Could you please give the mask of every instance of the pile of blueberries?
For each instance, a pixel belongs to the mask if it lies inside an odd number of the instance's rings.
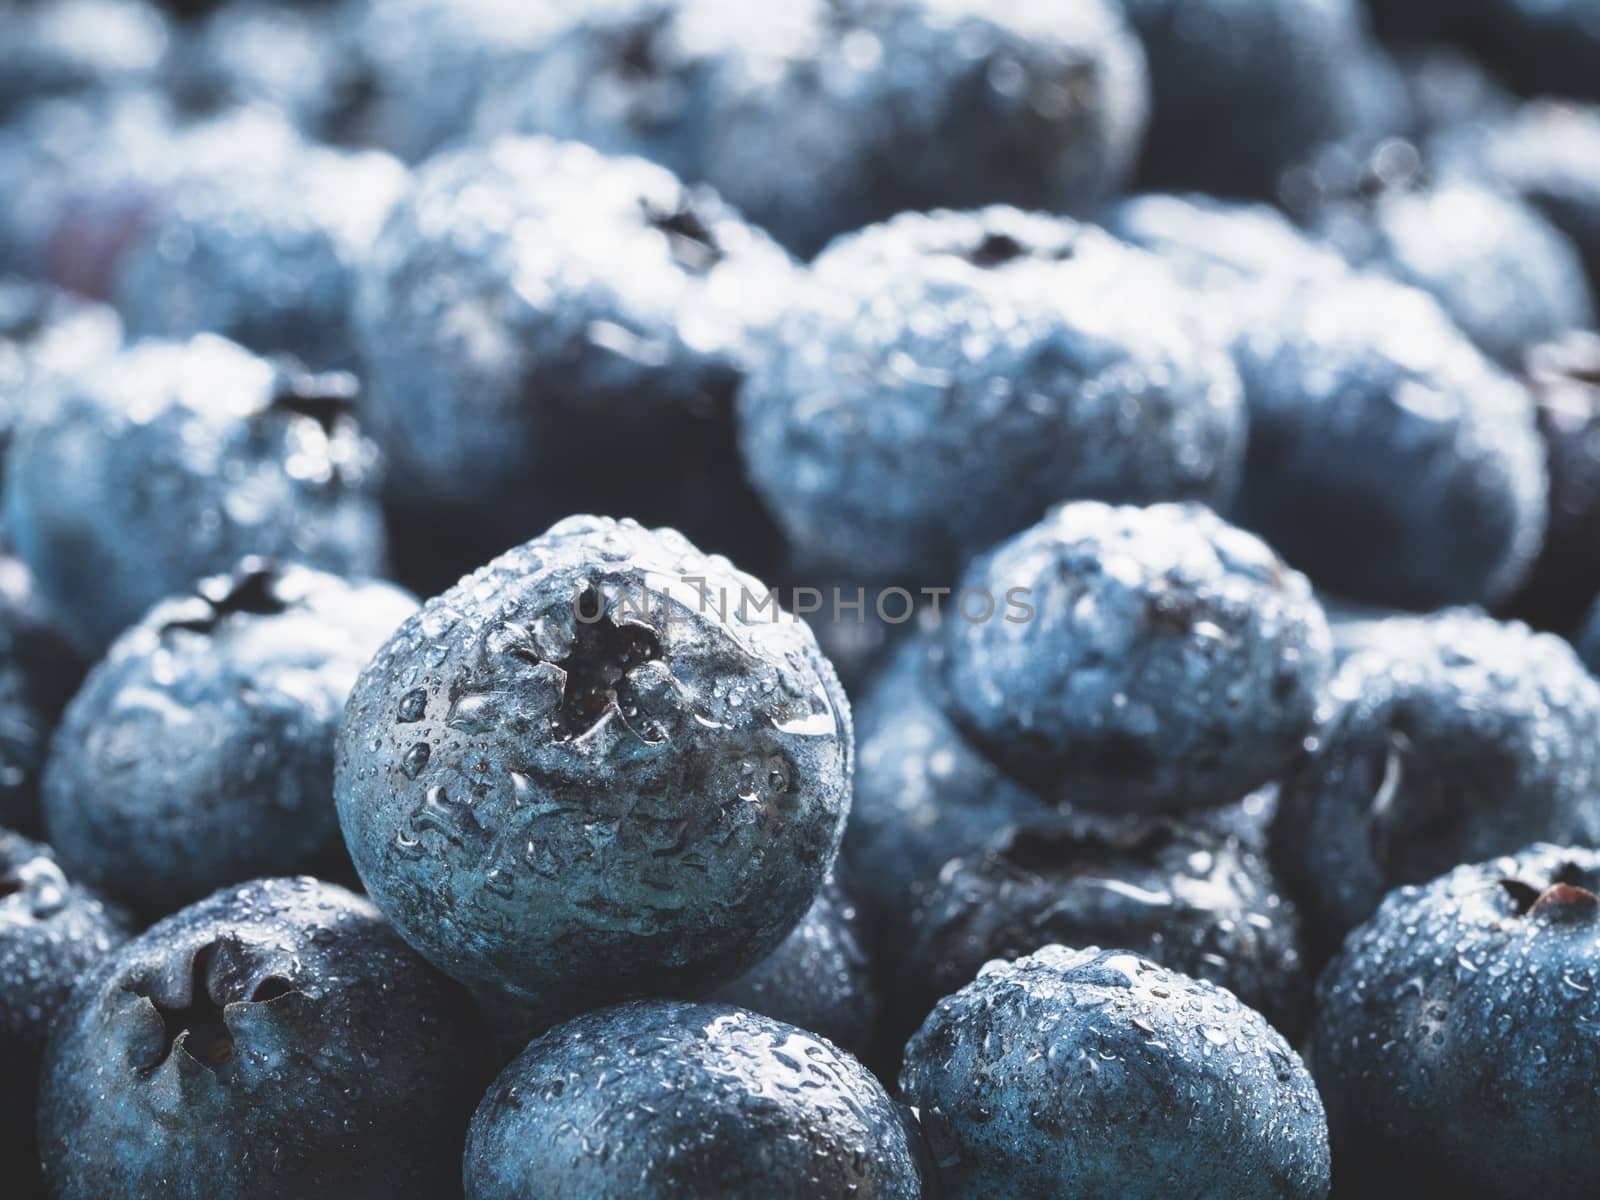
[[[0,0],[0,1196],[68,1200],[934,1200],[1594,1197],[1600,1187],[1600,111],[1600,5],[1587,0]]]

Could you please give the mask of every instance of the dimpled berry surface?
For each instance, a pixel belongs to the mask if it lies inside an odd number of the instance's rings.
[[[1000,598],[1024,589],[1031,616],[1005,609],[986,622],[954,619],[945,626],[949,658],[945,674],[952,717],[1008,772],[1073,805],[1114,811],[1170,811],[1218,806],[1236,800],[1289,765],[1307,731],[1332,658],[1327,624],[1305,578],[1287,568],[1265,544],[1197,505],[1157,505],[1142,509],[1084,501],[1060,506],[1044,521],[980,559],[968,570],[962,586]]]
[[[465,992],[420,961],[368,901],[331,884],[304,877],[258,881],[224,890],[164,920],[104,959],[81,983],[58,1019],[43,1067],[38,1126],[47,1182],[52,1197],[117,1200],[163,1195],[185,1200],[296,1196],[302,1200],[433,1198],[459,1194],[457,1149],[487,1072],[480,1023]]]
[[[335,792],[347,844],[369,892],[413,944],[447,972],[557,1014],[644,991],[710,988],[754,964],[781,941],[809,907],[837,850],[848,806],[852,740],[848,703],[805,624],[766,606],[763,586],[672,533],[602,518],[574,517],[501,557],[424,606],[377,655],[351,694],[339,747]]]
[[[383,530],[373,491],[377,478],[372,447],[361,437],[347,411],[349,377],[305,377],[281,370],[222,338],[203,334],[184,342],[144,341],[79,373],[19,429],[8,460],[4,502],[6,529],[64,624],[84,646],[99,652],[158,601],[252,553],[295,559],[335,573],[374,575],[383,557]]]
[[[1458,1195],[1473,1198],[1530,1194],[1560,1200],[1592,1195],[1600,1158],[1600,1138],[1592,1109],[1600,1049],[1593,1035],[1600,1011],[1600,852],[1541,844],[1508,858],[1459,867],[1427,885],[1393,891],[1370,921],[1353,932],[1320,983],[1310,1059],[1327,1103],[1342,1180],[1372,1196]]]
[[[42,802],[52,843],[74,873],[146,913],[162,914],[231,882],[301,870],[339,835],[331,795],[335,742],[348,693],[368,659],[418,605],[409,595],[385,583],[353,583],[310,569],[247,559],[235,573],[204,580],[193,593],[166,601],[118,639],[68,706],[47,762]]]
[[[1145,956],[1172,970],[1224,986],[1291,1038],[1300,1030],[1312,976],[1300,953],[1298,923],[1293,906],[1281,897],[1265,859],[1236,840],[1208,828],[1163,818],[1114,819],[1064,815],[1000,832],[985,851],[948,861],[911,919],[910,943],[898,946],[896,979],[910,1016],[920,1023],[937,1000],[970,982],[990,959],[1016,960],[1045,944],[1114,946]]]
[[[1292,1049],[1256,1014],[1223,989],[1170,972],[1127,952],[1048,946],[1013,964],[990,964],[973,983],[942,1001],[908,1046],[900,1081],[903,1100],[917,1107],[945,1193],[952,1200],[998,1196],[1115,1196],[1137,1200],[1183,1196],[1203,1200],[1321,1200],[1330,1192],[1327,1122],[1312,1079]]]
[[[822,1036],[861,1058],[870,1056],[882,1004],[870,954],[871,928],[839,866],[829,875],[809,910],[784,941],[763,960],[710,995],[709,999],[746,1008]]]
[[[1273,832],[1273,853],[1322,936],[1335,939],[1372,914],[1385,894],[1399,885],[1420,883],[1461,862],[1478,861],[1543,839],[1590,845],[1600,836],[1600,688],[1565,641],[1467,610],[1423,618],[1401,618],[1379,623],[1333,679],[1309,756],[1285,779]]]
[[[1243,452],[1243,410],[1230,363],[1202,329],[1184,293],[1154,259],[1070,221],[994,207],[980,212],[906,215],[836,243],[816,264],[812,283],[777,334],[774,352],[748,380],[740,398],[741,448],[750,477],[789,536],[814,555],[875,577],[946,582],[975,553],[1038,519],[1055,501],[1078,496],[1132,502],[1192,499],[1220,501],[1232,491]]]
[[[467,1200],[509,1200],[534,1194],[554,1200],[596,1200],[624,1195],[641,1200],[717,1197],[781,1200],[852,1196],[915,1200],[922,1195],[922,1153],[913,1121],[862,1065],[827,1041],[783,1023],[727,1005],[641,1000],[589,1013],[559,1025],[533,1042],[490,1088],[471,1124],[465,1166]]]
[[[22,1196],[30,1196],[38,1174],[34,1124],[38,1064],[50,1023],[82,975],[126,937],[125,918],[89,889],[67,879],[50,848],[0,828],[0,1058],[7,1066],[0,1080],[0,1168]]]

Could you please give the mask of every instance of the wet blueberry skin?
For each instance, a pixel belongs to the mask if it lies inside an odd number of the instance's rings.
[[[38,1176],[38,1159],[34,1136],[37,1070],[50,1022],[82,974],[126,937],[126,918],[89,889],[67,878],[49,848],[0,828],[0,1060],[7,1065],[0,1086],[0,1170],[19,1197],[33,1196]]]
[[[972,556],[1028,525],[1058,500],[1083,497],[1139,503],[1188,499],[1221,502],[1231,493],[1243,455],[1243,409],[1233,372],[1182,291],[1154,259],[1067,219],[992,207],[977,212],[904,215],[835,243],[815,264],[811,282],[740,394],[740,445],[750,477],[791,540],[816,558],[896,585],[950,582]]]
[[[1228,804],[1277,776],[1298,753],[1332,660],[1328,626],[1305,578],[1288,569],[1267,545],[1195,504],[1132,508],[1082,501],[1060,506],[1046,519],[972,564],[961,587],[996,597],[997,612],[991,621],[951,620],[945,624],[947,709],[955,723],[1003,769],[1054,799],[1109,812],[1173,812]],[[1004,602],[1019,591],[1029,612]]]
[[[161,915],[231,882],[306,869],[338,836],[332,793],[334,749],[346,699],[366,661],[418,606],[411,596],[385,583],[354,583],[304,568],[247,558],[233,573],[204,580],[192,594],[167,600],[116,641],[73,699],[53,740],[41,799],[50,840],[72,871],[146,914]]]
[[[661,162],[687,179],[705,181],[798,256],[812,257],[834,236],[907,211],[1001,203],[1076,213],[1087,212],[1119,188],[1132,171],[1146,120],[1147,86],[1142,55],[1111,3],[1055,0],[903,0],[874,6],[803,0],[774,11],[723,0],[638,0],[595,10],[577,6],[543,50],[485,95],[476,117],[479,136],[519,132],[568,137]]]
[[[1157,252],[1211,301],[1219,335],[1231,346],[1249,410],[1250,433],[1242,484],[1229,511],[1233,520],[1262,535],[1320,587],[1365,604],[1424,610],[1452,604],[1493,603],[1514,591],[1532,564],[1543,533],[1547,491],[1543,454],[1527,392],[1480,354],[1425,293],[1371,273],[1349,271],[1327,245],[1296,233],[1284,218],[1262,208],[1157,195],[1126,201],[1105,218],[1113,232]]]
[[[946,709],[942,675],[948,654],[941,635],[929,634],[905,641],[855,708],[858,749],[851,811],[841,850],[856,885],[885,924],[911,909],[915,894],[934,880],[941,866],[951,858],[981,850],[1004,827],[1044,815],[1050,810],[1044,800],[998,768],[953,725]]]
[[[487,543],[488,551],[463,563],[458,575],[574,512],[595,511],[671,525],[730,552],[776,540],[737,469],[732,409],[734,392],[764,329],[781,314],[795,276],[787,255],[713,196],[640,159],[607,159],[586,146],[529,137],[444,153],[422,168],[384,229],[361,281],[356,316],[368,370],[362,401],[363,424],[384,451],[391,504],[444,532],[440,538]]]
[[[1283,782],[1273,834],[1273,856],[1318,941],[1329,946],[1375,911],[1385,894],[1399,885],[1420,883],[1455,865],[1509,852],[1538,839],[1590,845],[1600,838],[1600,804],[1596,792],[1600,761],[1600,688],[1564,640],[1469,612],[1400,619],[1380,624],[1336,674],[1308,756]]]
[[[1578,630],[1600,591],[1600,335],[1577,331],[1557,341],[1533,349],[1526,364],[1526,377],[1538,406],[1537,419],[1546,450],[1549,481],[1549,514],[1545,539],[1538,559],[1520,591],[1503,606],[1509,614],[1539,627],[1567,634]],[[1593,670],[1600,658],[1590,654],[1582,637],[1578,639],[1581,654]]]
[[[381,518],[374,498],[376,457],[350,417],[354,380],[343,374],[316,376],[272,364],[210,334],[183,342],[145,341],[76,375],[42,411],[28,415],[13,444],[5,480],[5,524],[19,555],[35,573],[40,590],[82,647],[98,653],[156,602],[215,572],[227,571],[248,554],[300,560],[313,567],[358,577],[376,574],[384,556]]]
[[[1449,168],[1506,188],[1539,210],[1557,228],[1567,235],[1584,258],[1592,288],[1600,288],[1600,107],[1543,99],[1524,103],[1508,113],[1496,113],[1493,120],[1459,122],[1441,129],[1428,146],[1430,153]]]
[[[713,1196],[770,1200],[855,1196],[913,1200],[922,1196],[925,1162],[914,1120],[857,1061],[820,1037],[731,1005],[652,1000],[590,1012],[555,1027],[532,1043],[491,1086],[473,1119],[464,1160],[468,1200],[503,1200],[534,1195],[560,1200]]]
[[[321,368],[350,368],[356,361],[352,315],[356,274],[407,179],[398,161],[378,152],[345,153],[309,146],[297,151],[282,173],[258,173],[198,180],[185,188],[181,201],[144,224],[118,263],[111,293],[132,337],[184,338],[200,332],[216,332],[262,354],[289,353]]]
[[[51,1196],[103,1200],[165,1195],[195,1200],[254,1197],[439,1197],[459,1194],[460,1145],[472,1107],[491,1072],[479,1022],[467,994],[412,953],[370,903],[335,885],[303,877],[254,881],[221,891],[165,919],[105,959],[83,980],[58,1018],[46,1051],[39,1101],[39,1137]]]
[[[1496,187],[1463,179],[1432,179],[1415,146],[1388,139],[1367,157],[1362,168],[1305,202],[1299,218],[1331,241],[1352,264],[1382,272],[1431,294],[1456,325],[1489,357],[1516,371],[1531,348],[1570,330],[1593,326],[1594,306],[1578,249],[1528,204]]]
[[[366,888],[410,942],[442,969],[469,984],[510,995],[546,1018],[645,992],[703,991],[731,979],[777,946],[809,908],[837,850],[849,801],[852,741],[848,702],[805,624],[764,605],[765,587],[673,533],[595,517],[572,517],[472,574],[407,621],[367,668],[350,698],[339,742],[335,790],[344,837]]]
[[[781,944],[760,962],[710,994],[706,999],[745,1008],[822,1036],[860,1058],[871,1059],[881,1007],[878,980],[873,976],[872,929],[840,864],[829,874],[810,909]]]
[[[53,0],[16,6],[8,15],[7,71],[0,81],[0,120],[8,119],[40,98],[137,87],[155,81],[169,29],[159,9],[143,0]]]
[[[950,860],[909,919],[910,941],[893,946],[898,1015],[907,1032],[921,1024],[938,1000],[965,985],[992,959],[1016,960],[1047,944],[1116,946],[1152,959],[1168,969],[1224,986],[1291,1039],[1298,1037],[1311,984],[1310,970],[1300,954],[1298,920],[1292,905],[1281,897],[1266,859],[1234,839],[1203,826],[1162,818],[1109,819],[1066,814],[1001,831],[983,852]]]
[[[909,1045],[900,1079],[901,1098],[918,1109],[945,1194],[953,1200],[992,1196],[1119,1196],[1133,1200],[1180,1195],[1206,1200],[1325,1198],[1330,1191],[1327,1122],[1311,1077],[1284,1039],[1226,990],[1170,972],[1125,951],[1047,947],[1015,963],[992,963],[969,985],[941,1002]]]
[[[51,736],[64,708],[81,681],[86,666],[38,595],[30,571],[16,559],[0,553],[0,824],[31,835],[41,827],[37,792],[39,775],[45,764]]]
[[[1540,843],[1510,857],[1458,868],[1426,885],[1395,890],[1370,921],[1354,930],[1320,982],[1310,1058],[1327,1106],[1343,1186],[1377,1197],[1413,1196],[1425,1192],[1485,1198],[1518,1194],[1571,1198],[1592,1195],[1597,1165],[1595,1120],[1589,1111],[1600,1055],[1588,1031],[1600,1016],[1600,852]]]

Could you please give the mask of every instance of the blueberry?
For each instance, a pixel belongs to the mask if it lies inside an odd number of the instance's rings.
[[[43,97],[138,86],[154,81],[167,43],[168,28],[160,10],[144,0],[34,0],[6,6],[6,70],[0,77],[0,120],[5,120],[27,104]]]
[[[1510,613],[1539,627],[1566,633],[1576,629],[1600,591],[1600,335],[1580,331],[1558,341],[1533,349],[1525,370],[1537,404],[1538,425],[1546,447],[1550,498],[1546,537],[1537,562],[1520,591],[1505,606]],[[1600,660],[1584,655],[1593,668]]]
[[[1400,619],[1370,638],[1366,648],[1347,659],[1330,685],[1326,709],[1306,760],[1283,781],[1273,841],[1275,857],[1320,940],[1330,944],[1374,912],[1385,894],[1397,886],[1424,881],[1457,864],[1510,852],[1536,839],[1592,844],[1600,834],[1600,687],[1561,639],[1471,613],[1445,613],[1435,617]]]
[[[1283,1038],[1226,990],[1163,969],[1128,952],[1048,946],[1014,964],[991,963],[972,984],[942,1001],[909,1045],[900,1081],[903,1098],[917,1108],[949,1200],[988,1196],[1226,1197],[1230,1200],[1324,1198],[1329,1192],[1329,1156],[1325,1115],[1310,1076]]]
[[[797,254],[810,257],[834,235],[910,210],[1003,203],[1083,213],[1113,193],[1131,172],[1146,116],[1146,79],[1139,48],[1108,0],[1005,0],[903,0],[867,4],[846,0],[801,0],[778,11],[721,0],[627,0],[589,12],[579,10],[517,76],[486,92],[477,122],[481,133],[527,132],[569,137],[662,162],[687,178],[706,182]]]
[[[349,701],[338,751],[335,792],[346,841],[367,889],[412,945],[455,977],[554,1015],[645,992],[708,989],[730,979],[771,952],[809,908],[835,855],[847,810],[852,743],[848,704],[806,626],[776,609],[761,584],[667,530],[650,532],[632,522],[576,516],[482,568],[408,620],[365,670]]]
[[[1054,799],[1112,812],[1168,812],[1226,804],[1274,778],[1293,760],[1309,727],[1332,655],[1326,623],[1305,579],[1287,568],[1267,546],[1197,505],[1159,505],[1141,509],[1085,501],[1061,506],[1040,523],[974,563],[961,584],[966,597],[993,598],[991,618],[979,621],[967,613],[945,625],[949,657],[945,673],[951,716],[1003,769]]]
[[[1530,567],[1542,537],[1547,490],[1542,454],[1528,393],[1477,352],[1426,294],[1375,275],[1345,270],[1323,244],[1304,238],[1268,210],[1158,197],[1128,201],[1107,218],[1114,232],[1156,250],[1213,303],[1218,334],[1228,339],[1245,392],[1251,429],[1242,483],[1230,516],[1261,535],[1322,588],[1366,604],[1422,609],[1498,600],[1513,591]]]
[[[1591,1196],[1600,1159],[1590,1105],[1600,1056],[1588,1032],[1600,1017],[1600,852],[1537,844],[1512,857],[1461,867],[1423,887],[1404,887],[1390,894],[1372,919],[1352,933],[1319,984],[1311,1060],[1326,1102],[1342,1188],[1373,1197],[1538,1195],[1555,1199]]]
[[[243,179],[287,170],[305,146],[286,117],[263,107],[232,110],[201,120],[187,120],[157,96],[120,91],[33,105],[10,126],[0,128],[0,263],[92,298],[108,299],[123,255],[137,243],[141,229],[180,202],[187,189],[208,178]]]
[[[1346,162],[1341,170],[1328,163],[1318,177],[1316,186],[1299,199],[1301,219],[1328,237],[1352,264],[1379,270],[1431,294],[1457,326],[1489,356],[1515,370],[1532,346],[1593,322],[1594,310],[1582,263],[1573,245],[1526,203],[1492,188],[1466,180],[1431,180],[1416,146],[1389,138],[1362,159]]]
[[[376,458],[350,417],[355,381],[347,375],[312,376],[267,362],[222,339],[203,334],[185,342],[145,341],[75,374],[16,434],[5,475],[5,521],[19,556],[34,570],[41,591],[85,649],[100,650],[156,602],[206,575],[230,569],[246,553],[302,560],[308,565],[355,576],[373,575],[382,562],[381,519],[373,496]]]
[[[44,1059],[39,1104],[39,1136],[49,1193],[60,1200],[171,1197],[429,1198],[459,1194],[460,1148],[472,1105],[485,1080],[486,1049],[468,996],[413,955],[370,903],[336,886],[305,877],[257,881],[226,889],[162,921],[101,961],[78,986],[57,1019]]]
[[[278,3],[273,0],[229,0],[175,28],[162,64],[162,83],[183,111],[199,113],[217,112],[237,105],[267,105],[287,113],[297,127],[311,135],[331,134],[350,98],[346,92],[348,59],[341,42],[343,3]]]
[[[346,154],[309,146],[294,154],[282,173],[264,172],[201,179],[185,187],[181,202],[151,216],[119,259],[111,293],[131,336],[179,338],[208,331],[226,336],[259,353],[291,353],[318,367],[349,367],[354,361],[352,314],[357,269],[365,260],[388,213],[405,186],[405,171],[392,157],[377,153]]]
[[[1461,122],[1440,132],[1429,148],[1447,169],[1456,169],[1505,188],[1536,208],[1548,221],[1569,237],[1584,259],[1592,289],[1600,289],[1600,107],[1538,99],[1493,119]]]
[[[760,1197],[778,1200],[855,1195],[912,1200],[923,1195],[923,1162],[914,1120],[859,1063],[830,1043],[791,1026],[727,1005],[644,1000],[578,1016],[536,1039],[490,1088],[472,1121],[464,1162],[467,1200],[497,1200],[555,1194],[571,1198]]]
[[[880,1000],[869,951],[870,932],[863,913],[836,868],[825,881],[812,906],[786,939],[763,960],[710,995],[712,1001],[743,1007],[822,1036],[859,1057],[870,1057],[880,1012]]]
[[[121,635],[72,700],[53,741],[43,784],[44,818],[51,842],[73,873],[145,912],[163,915],[222,886],[255,876],[303,870],[337,835],[336,815],[330,802],[335,744],[344,704],[359,672],[379,646],[417,606],[409,596],[383,583],[354,584],[314,571],[247,558],[236,572],[203,581],[194,594],[158,604],[144,620]]]
[[[16,428],[25,416],[39,406],[41,398],[63,376],[115,351],[121,343],[120,322],[112,310],[35,282],[0,275],[0,457],[9,446]]]
[[[65,1002],[79,976],[126,937],[123,916],[88,889],[68,880],[48,848],[0,828],[0,1057],[7,1065],[0,1082],[0,1172],[4,1172],[10,1196],[33,1196],[38,1176],[34,1126],[38,1066],[50,1020]]]
[[[468,133],[474,109],[482,93],[513,85],[513,70],[548,43],[564,10],[575,7],[566,0],[347,0],[335,9],[335,43],[342,61],[329,132],[340,139],[383,148],[410,162],[419,162]]]
[[[1357,0],[1120,0],[1128,20],[1141,39],[1149,62],[1152,88],[1152,120],[1142,173],[1154,186],[1196,188],[1232,195],[1268,196],[1280,170],[1310,146],[1340,134],[1345,85],[1341,68],[1365,46],[1364,28]]]
[[[1014,960],[1047,944],[1116,946],[1149,957],[1171,970],[1223,985],[1291,1038],[1297,1034],[1312,980],[1299,951],[1297,919],[1292,906],[1281,898],[1265,859],[1236,840],[1199,826],[1162,818],[1121,820],[1067,815],[1001,831],[985,851],[949,861],[911,919],[912,937],[896,949],[894,977],[904,1017],[919,1025],[939,998],[969,983],[990,959]]]
[[[905,641],[863,696],[856,710],[857,756],[852,806],[842,848],[856,885],[874,910],[890,920],[909,909],[914,896],[934,880],[941,866],[951,858],[980,850],[1004,827],[1048,813],[1046,803],[991,762],[952,723],[945,707],[943,679],[947,654],[942,636],[926,635]]]
[[[68,638],[58,629],[54,616],[39,598],[31,575],[21,561],[0,554],[0,823],[28,834],[40,828],[37,798],[38,777],[46,761],[50,739],[62,712],[82,678],[84,665]]]
[[[741,446],[750,476],[791,538],[809,554],[863,575],[901,583],[948,583],[970,557],[1036,520],[1055,501],[1076,496],[1131,501],[1223,498],[1236,478],[1245,433],[1238,389],[1228,362],[1188,309],[1187,298],[1153,259],[1068,220],[994,208],[978,212],[906,215],[837,243],[815,265],[813,279],[740,396]]]
[[[789,293],[792,266],[786,255],[709,193],[685,187],[665,170],[636,159],[607,159],[580,145],[523,138],[444,154],[423,168],[382,234],[361,288],[357,314],[369,373],[362,415],[387,456],[393,502],[420,522],[501,550],[573,511],[599,511],[671,524],[730,551],[775,542],[737,471],[732,397],[764,327],[779,316]]]

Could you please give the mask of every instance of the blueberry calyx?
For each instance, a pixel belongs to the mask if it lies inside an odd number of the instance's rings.
[[[310,372],[295,362],[279,362],[274,393],[268,411],[304,416],[313,419],[329,434],[333,433],[337,425],[353,415],[359,388],[355,375],[344,371]]]
[[[212,965],[221,949],[221,942],[212,942],[196,951],[191,962],[188,995],[180,1005],[168,1005],[147,992],[135,990],[152,1004],[163,1021],[166,1036],[163,1050],[158,1059],[147,1068],[147,1073],[153,1073],[180,1049],[198,1064],[211,1069],[224,1065],[234,1057],[234,1040],[224,1020],[224,1009],[211,997],[208,980]]]
[[[613,707],[620,711],[629,694],[628,675],[634,668],[663,657],[659,639],[653,631],[641,625],[617,625],[603,610],[601,596],[591,588],[580,596],[574,609],[578,618],[572,648],[566,657],[553,663],[564,675],[561,717],[570,737],[579,738],[593,730]]]
[[[213,632],[228,617],[241,614],[271,616],[285,612],[289,606],[277,593],[278,571],[275,564],[252,557],[243,564],[240,571],[229,577],[205,581],[198,589],[199,597],[209,606],[205,615],[171,621],[163,627],[163,631],[182,630],[204,634]]]
[[[706,274],[724,259],[725,255],[710,228],[694,209],[691,197],[685,196],[672,209],[658,207],[642,199],[641,204],[647,224],[667,236],[671,255],[676,265],[693,274]]]
[[[1569,864],[1556,872],[1550,885],[1542,889],[1518,879],[1504,878],[1499,881],[1502,888],[1511,899],[1517,916],[1542,916],[1552,919],[1565,919],[1588,918],[1600,910],[1600,896],[1590,889],[1580,885],[1577,870]]]
[[[982,268],[990,268],[1003,265],[1025,255],[1027,250],[1015,239],[1007,234],[992,232],[987,234],[967,255],[967,259],[972,265]]]

